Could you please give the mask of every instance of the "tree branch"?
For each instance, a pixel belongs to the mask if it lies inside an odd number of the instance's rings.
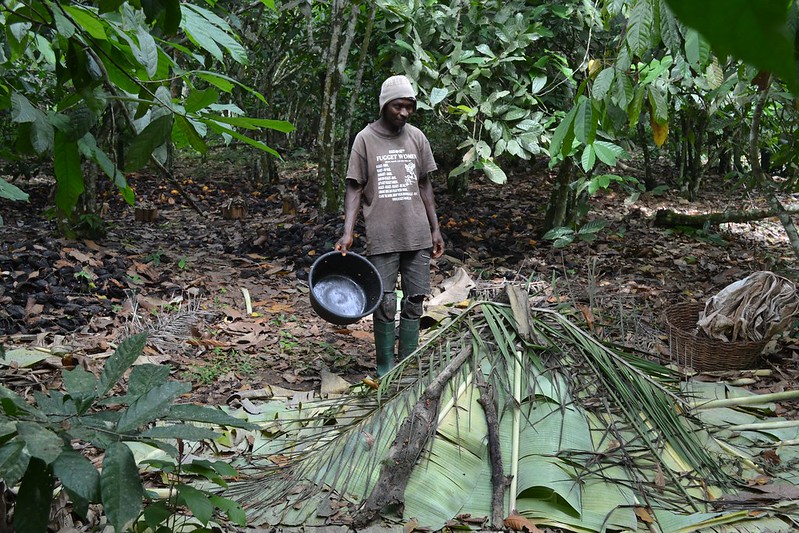
[[[402,505],[404,501],[404,492],[414,466],[431,435],[435,432],[440,398],[445,386],[460,368],[472,355],[471,345],[467,344],[426,388],[408,416],[401,425],[385,459],[382,463],[380,474],[375,486],[366,501],[353,517],[353,526],[357,529],[361,529],[373,521],[387,505]]]
[[[503,468],[498,417],[493,391],[478,368],[475,372],[477,386],[480,392],[478,402],[483,408],[488,428],[488,438],[489,458],[491,469],[492,493],[492,504],[491,527],[498,530],[503,529],[504,517],[504,494],[508,484],[508,478],[505,477]]]

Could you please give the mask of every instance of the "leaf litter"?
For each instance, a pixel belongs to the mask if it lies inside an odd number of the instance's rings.
[[[45,350],[50,356],[32,366],[17,366],[3,372],[3,383],[18,389],[60,386],[59,370],[78,363],[91,371],[134,326],[165,334],[147,347],[147,356],[170,365],[176,378],[193,378],[192,401],[240,406],[238,395],[277,387],[293,408],[315,400],[326,372],[342,377],[360,391],[359,383],[373,372],[370,323],[366,320],[346,328],[333,327],[314,316],[307,303],[307,272],[315,257],[331,248],[340,231],[340,216],[320,214],[315,207],[316,186],[307,169],[285,171],[286,186],[257,187],[219,170],[203,179],[187,166],[180,168],[190,192],[208,215],[202,218],[148,175],[131,177],[139,195],[158,206],[161,217],[152,224],[134,223],[132,213],[109,195],[111,227],[105,237],[72,241],[55,238],[54,226],[39,215],[50,186],[32,190],[32,206],[3,203],[5,226],[0,227],[0,342],[6,347]],[[579,308],[580,323],[593,333],[650,353],[668,364],[668,351],[662,331],[662,311],[676,300],[703,300],[756,268],[788,272],[794,260],[778,225],[768,222],[728,225],[706,239],[703,235],[666,232],[651,225],[650,216],[660,207],[676,203],[672,197],[649,197],[621,210],[613,193],[597,199],[592,216],[608,219],[608,231],[593,242],[579,242],[567,249],[554,249],[534,238],[542,217],[541,183],[517,175],[515,186],[502,189],[475,178],[466,201],[456,200],[436,191],[448,254],[432,268],[437,295],[460,268],[474,276],[481,288],[534,281],[548,287],[547,303]],[[796,381],[795,355],[799,344],[788,334],[771,347],[762,371],[735,371],[695,375],[691,384],[714,384],[713,396],[725,397],[741,385],[759,394],[790,389]],[[771,474],[788,470],[793,464],[790,429],[774,429],[765,441],[746,430],[747,446],[762,446],[763,455],[742,453],[764,472],[749,482],[752,495],[740,498],[759,501],[756,495],[780,493]],[[225,220],[218,212],[233,190],[248,200],[248,216],[243,220]],[[791,401],[777,401],[772,409],[756,415],[795,419],[795,407]],[[657,467],[652,482],[660,489],[668,486],[663,467]],[[288,188],[296,209],[284,214],[283,197]],[[273,410],[256,399],[246,401],[262,414]],[[443,316],[458,316],[464,311],[451,303]],[[643,524],[648,508],[635,506],[634,513]],[[251,295],[252,313],[248,313],[241,289]],[[364,449],[375,436],[367,431],[360,437]],[[715,193],[710,191],[706,202],[712,207]],[[601,453],[614,449],[611,438]],[[246,439],[236,444],[252,449]]]

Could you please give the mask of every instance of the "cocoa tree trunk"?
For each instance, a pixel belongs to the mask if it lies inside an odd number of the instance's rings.
[[[346,9],[349,3],[347,0],[333,0],[331,8],[331,19],[333,23],[331,30],[331,39],[327,54],[328,68],[326,72],[319,130],[318,178],[320,183],[320,210],[327,212],[335,212],[340,206],[339,181],[336,175],[336,139],[335,132],[337,101],[341,83],[341,79],[353,39],[360,10],[357,2],[350,5],[350,15],[346,31],[342,31],[344,27]],[[344,32],[343,43],[340,39]]]
[[[637,127],[637,131],[644,161],[644,183],[646,190],[650,191],[656,188],[658,184],[655,181],[652,174],[652,168],[648,142],[643,124],[640,121]]]
[[[557,177],[550,198],[549,203],[544,222],[544,230],[545,232],[553,228],[567,225],[570,221],[571,209],[573,202],[574,190],[570,187],[573,176],[573,161],[571,157],[566,157],[560,164]]]
[[[795,256],[799,259],[799,235],[787,209],[781,203],[777,197],[772,184],[762,168],[760,161],[759,136],[760,122],[765,104],[768,98],[768,88],[771,82],[770,74],[764,89],[760,92],[754,109],[749,138],[749,157],[753,173],[757,181],[762,186],[770,206],[780,220],[785,230]]]
[[[377,7],[376,1],[370,8],[363,40],[360,44],[361,47],[355,79],[351,94],[346,116],[343,136],[345,156],[350,150],[349,142],[352,128],[352,123],[355,112],[356,103],[361,90],[363,75],[367,57],[369,57],[369,47],[373,30]],[[346,157],[341,157],[342,167],[346,164]],[[341,175],[344,175],[346,168],[341,168]]]

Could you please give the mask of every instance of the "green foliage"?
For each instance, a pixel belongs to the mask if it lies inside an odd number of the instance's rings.
[[[15,0],[3,4],[0,14],[4,50],[0,55],[0,112],[8,111],[15,133],[15,153],[52,157],[57,184],[56,205],[60,216],[74,221],[77,199],[84,193],[83,161],[91,161],[112,180],[126,201],[133,204],[134,196],[121,169],[128,172],[140,169],[153,158],[162,164],[166,161],[168,144],[205,153],[210,138],[239,139],[256,148],[277,155],[274,149],[248,135],[265,130],[292,131],[287,122],[250,118],[231,101],[234,90],[244,90],[264,101],[263,95],[216,70],[228,60],[243,65],[249,62],[245,51],[227,20],[205,7],[172,0],[139,3],[101,2],[100,8],[65,1],[23,3]],[[0,178],[0,197],[22,200],[21,193]],[[116,139],[127,139],[121,151]]]
[[[236,350],[224,350],[219,347],[215,347],[210,357],[210,361],[203,365],[196,365],[191,367],[186,373],[184,377],[194,382],[206,385],[214,383],[219,377],[231,372],[239,373],[244,375],[249,374],[253,371],[253,365],[248,356]],[[283,345],[284,331],[281,331],[281,348]]]
[[[239,504],[212,491],[197,488],[184,482],[188,476],[208,481],[217,487],[227,488],[228,484],[225,478],[237,477],[238,472],[228,464],[221,461],[210,461],[202,459],[195,459],[184,463],[152,459],[143,462],[161,473],[162,477],[167,478],[169,489],[169,499],[156,501],[146,507],[134,529],[143,533],[147,531],[158,531],[165,526],[171,531],[184,530],[189,523],[188,517],[178,516],[175,512],[176,507],[185,507],[203,527],[207,527],[215,512],[221,513],[227,520],[241,527],[246,526],[246,515]]]
[[[464,151],[459,165],[450,172],[450,177],[461,176],[472,170],[482,170],[490,180],[500,184],[506,181],[506,175],[498,165],[497,158],[504,155],[526,160],[544,153],[540,143],[549,119],[543,108],[545,88],[556,77],[565,73],[566,58],[547,48],[550,44],[555,48],[553,31],[548,23],[554,19],[564,22],[559,13],[573,13],[582,7],[542,5],[531,9],[525,1],[492,1],[476,3],[434,3],[416,6],[419,11],[410,15],[413,27],[404,27],[396,42],[395,54],[399,57],[399,69],[418,82],[422,96],[418,107],[436,109],[440,117],[461,130],[464,138],[458,149]]]
[[[791,0],[763,0],[756,2],[745,0],[709,0],[701,2],[690,0],[666,0],[682,22],[698,30],[710,43],[720,56],[730,55],[767,72],[772,72],[783,79],[795,94],[799,93],[799,73],[797,69],[796,40],[797,27],[795,2]]]
[[[21,533],[38,533],[46,531],[49,508],[53,497],[53,488],[56,478],[62,484],[77,512],[85,515],[89,503],[101,503],[111,525],[118,531],[125,531],[142,511],[145,493],[134,457],[126,442],[141,442],[160,449],[173,457],[178,457],[178,450],[167,439],[197,440],[212,439],[217,435],[212,430],[185,424],[192,421],[252,429],[252,425],[210,407],[175,403],[180,396],[191,389],[188,384],[168,380],[169,368],[148,364],[131,367],[141,354],[147,335],[137,334],[123,341],[104,366],[99,378],[79,367],[62,372],[65,391],[34,392],[34,402],[30,403],[0,384],[0,478],[11,488],[19,483],[19,497],[16,502],[14,528]],[[77,449],[89,448],[104,452],[101,471],[73,447],[73,443],[82,444]],[[112,390],[129,370],[127,394],[121,396],[111,394]]]
[[[590,242],[596,239],[598,234],[606,225],[605,220],[595,220],[582,225],[579,229],[575,230],[571,228],[561,226],[550,229],[543,237],[543,239],[552,241],[555,248],[561,248],[569,245],[576,241]]]

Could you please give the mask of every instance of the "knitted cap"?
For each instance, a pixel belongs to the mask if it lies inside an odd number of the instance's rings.
[[[403,75],[396,75],[388,78],[383,82],[379,99],[380,110],[381,114],[386,103],[399,98],[407,98],[415,100],[416,93],[407,77]]]

